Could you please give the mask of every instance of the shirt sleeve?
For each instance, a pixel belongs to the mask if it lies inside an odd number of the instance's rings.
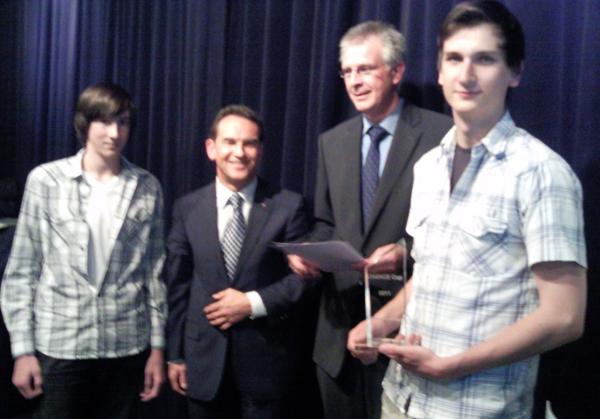
[[[166,292],[166,287],[162,278],[162,271],[165,258],[164,232],[163,217],[163,200],[162,191],[156,180],[156,198],[149,238],[148,247],[146,251],[146,260],[148,272],[147,276],[148,280],[147,287],[147,306],[150,312],[151,330],[151,347],[161,349],[165,347],[165,326],[167,313]]]
[[[35,349],[33,308],[36,290],[40,276],[43,260],[41,221],[42,208],[44,204],[44,189],[42,181],[38,177],[38,172],[34,170],[28,177],[11,251],[2,283],[0,303],[4,319],[11,338],[11,347],[13,357],[34,353]]]
[[[250,317],[253,319],[266,316],[268,313],[263,301],[259,293],[255,291],[251,291],[245,293],[249,300],[251,307],[251,313]]]
[[[583,223],[582,189],[579,180],[569,166],[556,156],[547,160],[528,173],[524,175],[519,189],[522,215],[522,229],[530,267],[537,263],[554,261],[575,262],[583,267],[587,267],[586,252]]]

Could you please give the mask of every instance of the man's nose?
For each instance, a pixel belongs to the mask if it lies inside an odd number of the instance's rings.
[[[107,124],[107,129],[108,135],[112,138],[117,138],[119,133],[119,127],[117,122],[115,121],[113,121]]]
[[[233,148],[233,152],[235,156],[243,156],[244,154],[244,148],[243,144],[235,144]]]
[[[473,63],[469,60],[465,60],[462,64],[460,71],[459,78],[460,76],[460,81],[464,83],[468,83],[473,82],[476,78],[475,69]]]

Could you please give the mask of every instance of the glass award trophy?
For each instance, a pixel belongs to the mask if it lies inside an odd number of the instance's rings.
[[[364,279],[364,296],[365,314],[366,336],[365,342],[356,346],[366,349],[369,348],[375,348],[384,343],[390,343],[398,345],[404,345],[404,338],[398,334],[402,320],[402,318],[383,318],[379,317],[373,320],[372,311],[372,288],[373,280],[380,281],[395,281],[397,282],[387,289],[398,289],[400,293],[407,280],[407,252],[405,240],[403,238],[398,244],[404,248],[402,260],[402,275],[391,274],[379,275],[370,274],[366,266],[363,271]],[[386,291],[393,299],[392,291]],[[377,292],[381,295],[381,289]],[[402,293],[403,297],[406,294]],[[406,301],[403,305],[406,306]]]

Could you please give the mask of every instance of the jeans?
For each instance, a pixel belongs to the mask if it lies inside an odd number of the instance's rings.
[[[43,388],[43,394],[35,400],[36,405],[32,417],[36,419],[90,419],[94,418],[133,419],[137,417],[137,408],[139,401],[139,395],[143,386],[145,365],[149,352],[147,350],[139,354],[120,358],[108,359],[92,359],[72,360],[56,359],[40,353],[36,353],[42,370]]]

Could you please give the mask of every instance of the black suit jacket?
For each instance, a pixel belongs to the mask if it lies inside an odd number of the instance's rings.
[[[168,358],[186,360],[188,376],[188,396],[208,402],[216,396],[227,360],[241,389],[256,399],[269,399],[283,395],[296,374],[294,370],[299,365],[300,343],[298,303],[310,283],[291,273],[285,256],[270,245],[274,241],[293,241],[305,234],[308,227],[304,203],[301,195],[266,184],[259,179],[236,274],[231,283],[226,273],[218,235],[215,183],[211,184],[177,200],[174,206],[172,227],[167,240],[168,254],[167,275],[169,311],[168,326]],[[265,305],[269,315],[254,320],[244,319],[225,332],[210,325],[203,312],[204,307],[213,301],[211,295],[230,286],[244,292],[257,290]]]
[[[383,173],[380,179],[369,223],[362,232],[361,195],[361,155],[362,119],[360,115],[342,123],[321,135],[319,141],[319,157],[315,201],[315,218],[316,224],[311,236],[311,240],[325,240],[334,239],[346,241],[367,257],[377,248],[385,244],[398,242],[403,236],[408,240],[405,229],[410,203],[414,163],[426,152],[436,146],[452,124],[451,119],[447,116],[405,104],[396,128]],[[348,331],[365,317],[362,279],[358,272],[335,273],[332,278],[324,278],[314,353],[314,361],[332,377],[337,376],[347,355],[346,344]],[[393,295],[391,291],[384,288],[390,283],[375,284],[373,295],[374,311]]]

